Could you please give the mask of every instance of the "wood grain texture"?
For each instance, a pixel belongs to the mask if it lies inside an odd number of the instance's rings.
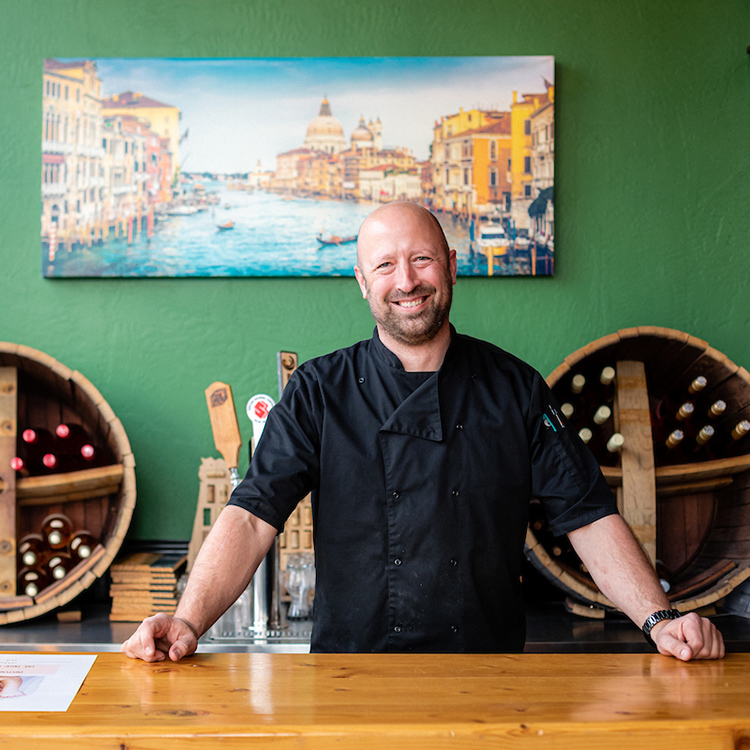
[[[211,384],[205,391],[206,398],[216,447],[230,469],[238,467],[241,439],[231,385],[218,381]]]
[[[617,388],[614,413],[615,429],[623,435],[625,443],[621,454],[622,478],[622,491],[618,493],[618,500],[622,499],[621,512],[653,564],[656,559],[656,534],[657,524],[654,459],[647,384],[644,364],[639,361],[618,361],[616,369],[617,377]]]
[[[0,596],[9,597],[16,594],[16,576],[17,572],[16,561],[16,481],[15,472],[10,466],[12,458],[17,454],[17,407],[18,385],[17,371],[15,367],[0,367],[0,545]]]
[[[286,749],[351,748],[393,748],[411,750],[536,747],[571,750],[588,747],[637,749],[668,745],[686,750],[747,747],[750,742],[750,654],[730,654],[724,661],[685,663],[656,655],[555,654],[495,655],[399,655],[201,654],[178,663],[147,664],[108,652],[100,655],[67,713],[4,713],[1,744],[20,750],[49,746],[84,749],[121,748],[137,749],[270,747]]]

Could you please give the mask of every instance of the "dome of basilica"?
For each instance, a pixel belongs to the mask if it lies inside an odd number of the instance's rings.
[[[342,125],[336,118],[332,116],[329,102],[325,97],[322,102],[318,116],[311,121],[307,128],[304,146],[313,150],[324,151],[330,153],[338,153],[348,148]]]

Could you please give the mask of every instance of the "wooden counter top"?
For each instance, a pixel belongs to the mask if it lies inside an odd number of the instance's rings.
[[[147,664],[112,653],[101,653],[67,713],[4,713],[0,715],[0,745],[16,749],[135,749],[272,747],[276,750],[307,748],[377,748],[381,750],[433,750],[437,748],[514,748],[529,747],[578,749],[668,747],[683,750],[750,748],[750,654],[729,654],[724,661],[684,663],[652,654],[392,655],[200,654],[178,663]]]

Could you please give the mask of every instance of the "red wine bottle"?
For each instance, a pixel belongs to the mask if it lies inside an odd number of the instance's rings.
[[[16,472],[17,477],[24,477],[29,476],[30,472],[28,468],[27,463],[24,459],[19,456],[16,456],[11,459],[10,463],[10,467]]]
[[[97,446],[90,443],[85,443],[80,449],[79,453],[82,460],[82,468],[91,468],[105,465],[107,462],[104,452]]]

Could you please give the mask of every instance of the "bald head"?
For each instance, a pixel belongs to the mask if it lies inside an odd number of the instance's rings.
[[[447,261],[449,253],[449,247],[441,226],[436,217],[428,210],[416,204],[410,202],[394,201],[383,205],[373,211],[365,220],[361,226],[358,236],[357,245],[357,263],[361,266],[373,248],[373,244],[393,233],[398,233],[409,230],[421,233],[425,238],[433,241],[437,247],[443,251]]]

